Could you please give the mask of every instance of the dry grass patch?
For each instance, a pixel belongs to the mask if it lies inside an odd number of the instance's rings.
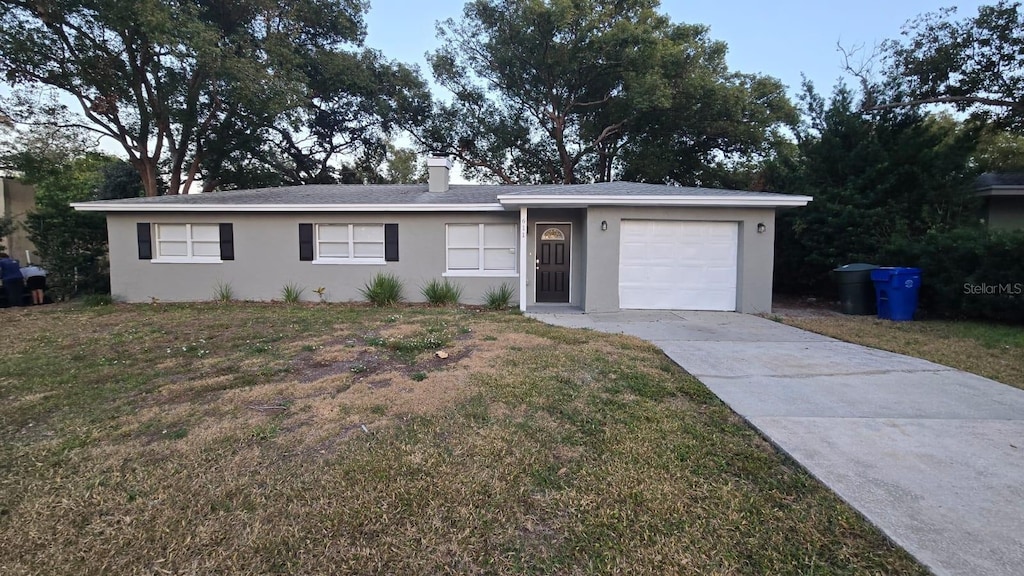
[[[932,321],[894,322],[867,316],[779,316],[784,323],[845,341],[924,359],[986,377],[1024,390],[1024,327],[978,322]]]
[[[511,313],[484,313],[475,310],[223,303],[206,305],[117,306],[103,311],[56,307],[16,316],[22,335],[0,374],[0,574],[236,573],[678,573],[924,573],[923,569],[815,481],[772,449],[702,386],[651,346],[632,338],[553,328]]]

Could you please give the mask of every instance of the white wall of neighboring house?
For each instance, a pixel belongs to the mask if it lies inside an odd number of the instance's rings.
[[[0,178],[0,214],[11,217],[19,224],[9,236],[3,238],[2,243],[10,255],[25,264],[37,261],[34,244],[29,240],[27,232],[22,225],[25,220],[26,213],[35,207],[35,188],[10,178]]]

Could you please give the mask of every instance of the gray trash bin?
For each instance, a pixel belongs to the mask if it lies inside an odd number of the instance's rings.
[[[871,271],[880,268],[876,265],[863,263],[855,263],[838,267],[832,271],[832,276],[838,285],[840,300],[840,310],[843,314],[856,315],[876,315],[876,305],[877,301],[874,283],[871,278]]]

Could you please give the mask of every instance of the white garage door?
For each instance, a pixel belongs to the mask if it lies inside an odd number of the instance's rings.
[[[621,224],[619,273],[619,295],[620,309],[662,309],[734,311],[736,307],[738,237],[738,222],[696,222],[623,220]]]

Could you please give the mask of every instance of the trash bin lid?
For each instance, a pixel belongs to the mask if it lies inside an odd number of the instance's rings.
[[[834,269],[833,272],[862,272],[876,269],[880,267],[874,264],[862,263],[853,263],[851,264],[843,265]]]
[[[897,276],[921,276],[921,269],[909,267],[879,267],[871,272],[871,277],[872,281],[880,281],[885,282]]]
[[[870,272],[870,276],[872,281],[888,281],[893,275],[896,268],[892,267],[880,267]]]

